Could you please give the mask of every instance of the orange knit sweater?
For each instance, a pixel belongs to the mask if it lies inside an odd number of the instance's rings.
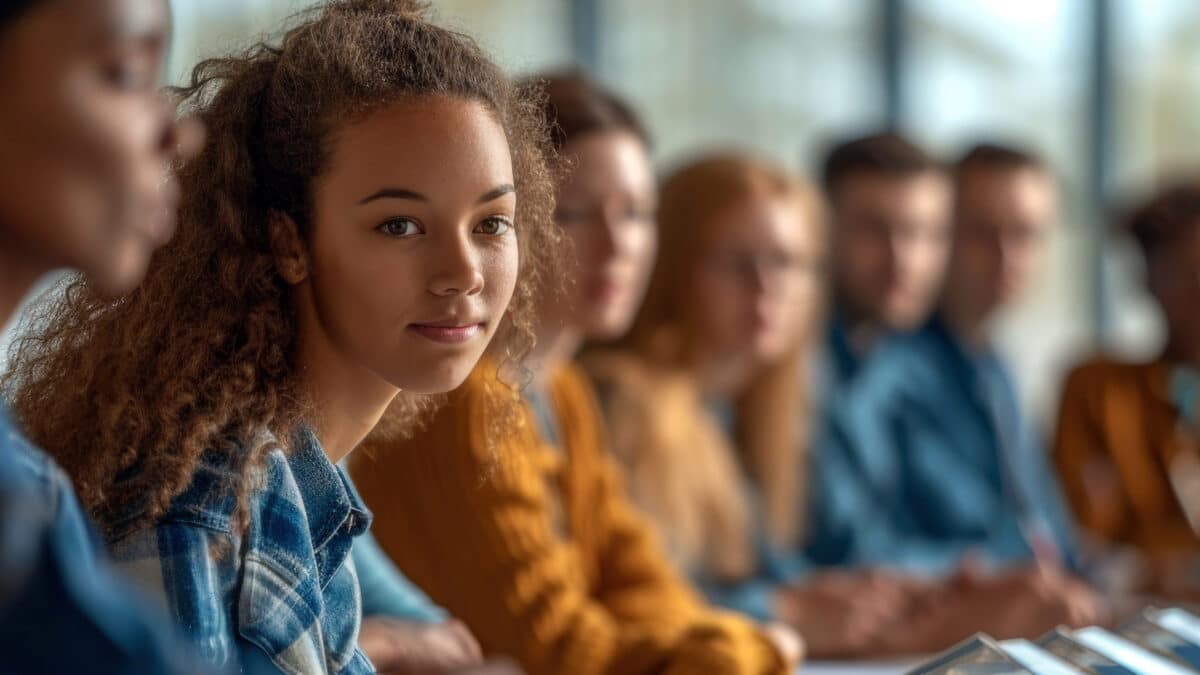
[[[385,551],[413,581],[473,631],[488,654],[510,654],[532,675],[650,674],[773,675],[787,673],[782,658],[757,627],[745,619],[708,608],[674,570],[627,499],[603,443],[599,414],[587,381],[572,365],[554,374],[549,393],[559,427],[561,450],[542,443],[527,407],[518,426],[509,433],[491,433],[486,417],[493,397],[514,395],[494,377],[495,366],[483,365],[415,437],[400,442],[370,443],[351,460],[352,477],[376,517],[373,531]]]
[[[1170,481],[1168,468],[1179,453],[1195,452],[1195,438],[1186,443],[1177,414],[1170,403],[1167,388],[1168,366],[1160,361],[1147,364],[1125,364],[1098,358],[1075,369],[1067,379],[1062,399],[1054,455],[1062,484],[1079,523],[1090,533],[1106,541],[1130,544],[1150,554],[1200,551],[1200,540],[1191,528]]]

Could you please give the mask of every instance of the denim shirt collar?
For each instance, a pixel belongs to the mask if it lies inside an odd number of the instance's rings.
[[[862,357],[856,351],[851,344],[846,323],[841,316],[836,315],[830,320],[827,338],[827,346],[831,362],[832,378],[835,382],[844,383],[852,379],[857,372],[862,362]]]
[[[369,528],[372,516],[354,487],[341,469],[332,464],[314,433],[309,428],[301,428],[297,433],[286,459],[287,469],[299,494],[307,521],[306,526],[314,552],[319,552],[332,541],[343,541],[347,550],[352,539]],[[195,524],[234,535],[232,517],[236,507],[236,495],[230,487],[237,483],[229,455],[213,451],[205,454],[189,487],[173,501],[165,518]],[[255,501],[280,489],[278,482],[284,478],[277,471],[267,466],[267,475],[260,478],[266,483],[257,495],[251,496],[251,510],[258,510]],[[127,526],[138,513],[134,510],[116,529],[115,541],[128,532]],[[273,545],[280,542],[246,542],[249,546]],[[339,550],[330,558],[340,563],[341,554]],[[272,536],[269,528],[259,536]],[[334,539],[340,531],[349,536]]]
[[[352,538],[366,531],[371,523],[371,515],[354,487],[342,470],[330,461],[315,435],[310,429],[305,428],[299,432],[288,459],[289,466],[294,476],[307,514],[311,540],[315,550],[321,550],[343,527]]]

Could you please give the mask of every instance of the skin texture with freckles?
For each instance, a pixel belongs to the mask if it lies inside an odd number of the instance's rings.
[[[432,96],[386,107],[341,130],[333,140],[328,169],[316,180],[311,231],[302,246],[286,246],[283,267],[294,268],[293,284],[299,323],[297,362],[319,411],[321,441],[335,462],[347,453],[375,424],[398,390],[420,393],[442,392],[456,387],[471,371],[497,329],[515,287],[518,265],[512,166],[503,129],[484,105],[462,99]]]

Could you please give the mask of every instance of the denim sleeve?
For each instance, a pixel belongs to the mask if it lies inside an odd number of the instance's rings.
[[[904,469],[896,463],[899,452],[881,414],[876,409],[865,415],[863,410],[847,407],[829,417],[816,445],[811,471],[810,539],[807,551],[814,563],[825,566],[853,567],[883,565],[919,574],[941,574],[952,570],[971,545],[965,542],[929,539],[905,524],[906,514],[880,494],[880,489],[899,482]]]
[[[19,544],[0,557],[0,578],[7,587],[0,610],[0,653],[4,653],[5,672],[74,672],[127,674],[208,673],[218,672],[201,664],[176,632],[173,623],[97,553],[96,538],[65,477],[51,464],[39,478],[37,489],[15,489],[11,483],[0,486],[0,526],[5,544]]]
[[[235,637],[234,616],[236,605],[236,567],[229,552],[231,544],[225,535],[202,527],[172,522],[133,533],[112,546],[112,552],[118,568],[127,575],[143,590],[159,601],[207,663],[232,670],[239,668],[239,640]]]
[[[385,553],[371,534],[367,532],[355,539],[352,555],[357,572],[363,606],[363,616],[384,615],[410,621],[433,623],[445,621],[448,617],[447,613],[431,601],[424,593],[405,577]]]

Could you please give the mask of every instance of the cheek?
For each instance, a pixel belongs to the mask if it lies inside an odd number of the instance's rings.
[[[484,279],[485,294],[493,305],[497,315],[509,304],[517,284],[520,270],[520,254],[518,242],[515,237],[510,237],[495,250],[484,253],[481,257],[481,269]]]
[[[419,307],[425,288],[423,283],[424,269],[419,256],[409,255],[391,242],[380,244],[367,237],[354,237],[351,226],[323,222],[317,225],[315,238],[310,248],[310,282],[328,332],[362,349],[369,348],[372,342],[396,329],[401,329]]]
[[[944,247],[937,243],[930,241],[921,241],[907,257],[906,266],[911,276],[920,283],[927,286],[936,283],[940,277],[946,258],[946,251]]]
[[[639,278],[647,278],[652,270],[658,247],[657,232],[653,227],[639,227],[634,229],[630,236],[631,240],[630,253],[631,263],[635,266]]]
[[[715,341],[725,344],[729,343],[729,336],[739,335],[742,331],[743,318],[750,307],[746,298],[735,282],[718,279],[713,275],[701,273],[697,275],[692,286],[694,294],[689,303],[695,314],[694,319],[700,335],[711,335]]]
[[[805,331],[817,321],[820,304],[820,299],[822,291],[822,286],[815,274],[804,274],[796,283],[795,289],[786,306],[796,309],[792,324],[798,331]]]
[[[594,243],[595,227],[589,224],[577,224],[562,229],[569,242],[570,250],[581,272],[585,274],[589,271],[593,264],[595,247]]]

